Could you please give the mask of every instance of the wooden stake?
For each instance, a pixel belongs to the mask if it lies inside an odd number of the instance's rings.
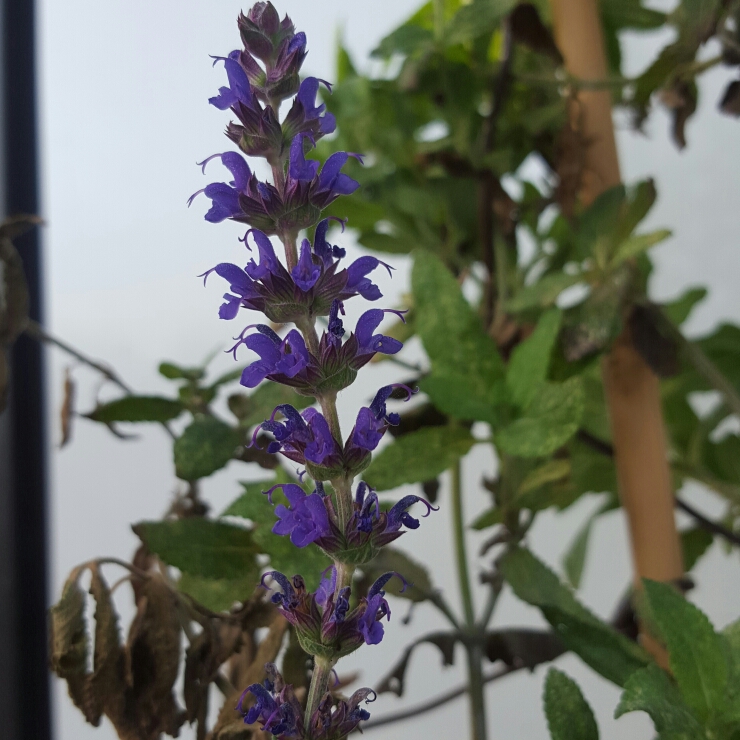
[[[683,563],[680,542],[675,523],[674,506],[658,379],[633,347],[629,334],[625,329],[602,361],[602,375],[611,422],[620,498],[628,519],[634,568],[635,585],[639,587],[643,577],[665,582],[683,577]],[[585,162],[581,198],[584,203],[589,204],[604,190],[620,183],[621,179],[612,118],[611,92],[605,90],[578,91],[576,104],[582,138],[586,143]],[[556,41],[570,73],[577,78],[588,80],[604,79],[607,75],[603,36],[596,0],[551,0]],[[643,644],[664,666],[667,662],[664,650],[647,635],[642,634]]]

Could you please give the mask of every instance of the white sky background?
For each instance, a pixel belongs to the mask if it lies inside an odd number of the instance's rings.
[[[231,145],[221,134],[228,117],[206,103],[225,79],[222,67],[212,69],[208,55],[226,53],[240,44],[235,20],[241,5],[235,0],[106,0],[46,0],[40,3],[41,100],[48,322],[54,333],[96,358],[104,359],[139,391],[166,392],[172,387],[155,373],[161,359],[192,365],[229,341],[237,324],[218,321],[217,312],[222,286],[215,281],[205,291],[196,276],[217,262],[243,259],[239,226],[204,222],[205,199],[186,209],[186,197],[217,176],[218,163],[205,179],[194,162]],[[642,136],[623,129],[618,137],[625,181],[655,176],[660,198],[645,227],[669,226],[676,236],[656,250],[655,297],[670,298],[689,285],[709,284],[712,294],[690,320],[691,331],[704,331],[724,319],[740,320],[738,295],[737,208],[740,124],[715,110],[727,73],[715,70],[702,80],[699,112],[688,125],[689,148],[680,154],[669,140],[667,116],[655,112]],[[129,523],[162,516],[177,485],[172,471],[170,442],[158,428],[144,429],[140,441],[119,442],[102,427],[79,421],[72,446],[52,456],[53,598],[73,565],[102,554],[128,559],[137,545]],[[310,51],[303,72],[332,80],[336,29],[340,28],[360,68],[379,39],[417,7],[417,0],[359,2],[282,0],[277,6],[307,32]],[[486,689],[491,739],[547,739],[540,699],[545,668],[531,676],[519,674]],[[581,598],[598,613],[607,617],[629,579],[630,566],[621,514],[602,519],[592,540]],[[381,646],[362,650],[340,663],[340,671],[362,669],[362,682],[372,686],[413,637],[445,625],[430,606],[419,606],[409,627],[401,624],[406,602],[394,602],[394,619]],[[740,614],[737,560],[715,547],[696,572],[699,585],[692,596],[720,627]],[[557,663],[579,681],[598,716],[602,739],[650,739],[654,732],[643,714],[612,720],[619,692],[571,656]],[[450,523],[443,510],[399,542],[417,559],[425,561],[450,601],[458,602],[452,563]],[[372,708],[375,716],[428,698],[464,680],[462,652],[455,667],[443,670],[434,648],[424,646],[412,660],[404,702],[385,695]],[[466,737],[468,709],[463,698],[412,722],[377,730],[370,738]],[[532,547],[550,563],[558,563],[574,532],[597,502],[584,500],[564,515],[543,514],[532,535]],[[56,682],[56,740],[113,740],[112,727],[90,728],[69,701],[61,682]],[[358,407],[378,386],[397,376],[390,365],[365,371],[357,385],[340,398],[343,425],[351,424]],[[248,468],[234,463],[205,482],[204,496],[218,512],[235,496]],[[486,507],[488,500],[476,483],[494,462],[483,451],[472,454],[466,466],[468,521]],[[495,624],[542,624],[539,614],[505,594]],[[629,38],[627,74],[643,69],[659,47],[655,36]],[[406,286],[408,261],[393,257],[398,269],[392,282],[377,273],[388,306]],[[53,410],[59,408],[62,371],[71,362],[54,351],[49,372]],[[80,410],[93,408],[97,376],[78,366]],[[722,509],[695,489],[687,493],[713,515]],[[227,355],[213,363],[219,370],[233,367]],[[55,410],[51,435],[56,445],[59,437]],[[118,601],[128,620],[127,594]],[[351,258],[360,253],[345,235]]]

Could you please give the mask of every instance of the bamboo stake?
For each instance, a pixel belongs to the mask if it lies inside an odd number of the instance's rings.
[[[611,424],[620,497],[628,520],[636,587],[644,577],[660,581],[672,581],[683,576],[683,559],[674,516],[674,505],[658,379],[633,347],[626,329],[603,360],[602,375]],[[585,164],[581,195],[582,202],[590,203],[604,190],[620,183],[621,179],[612,119],[611,96],[608,89],[579,90],[576,103],[582,138],[586,143]],[[603,37],[596,0],[551,0],[556,41],[570,73],[583,80],[606,79],[607,71]],[[642,634],[643,643],[661,665],[667,663],[665,652],[649,635]]]

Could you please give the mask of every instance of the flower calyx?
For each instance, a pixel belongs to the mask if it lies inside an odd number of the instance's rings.
[[[293,625],[302,648],[308,653],[323,659],[334,661],[353,652],[363,644],[373,645],[381,642],[384,634],[382,620],[389,620],[391,612],[382,587],[393,577],[399,577],[406,586],[406,581],[393,571],[383,574],[370,588],[366,597],[361,598],[354,609],[350,609],[351,588],[345,587],[336,592],[336,570],[332,567],[315,592],[309,592],[302,577],[297,574],[290,579],[278,571],[267,572],[263,577],[262,584],[269,577],[280,587],[280,591],[275,592],[271,599],[286,619]]]

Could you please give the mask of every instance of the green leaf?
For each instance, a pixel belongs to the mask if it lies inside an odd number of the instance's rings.
[[[314,590],[318,586],[321,574],[332,562],[314,543],[300,549],[292,544],[289,537],[272,534],[272,528],[277,520],[274,509],[274,505],[288,503],[280,489],[273,492],[273,506],[262,492],[279,482],[288,482],[288,478],[279,480],[279,476],[271,481],[241,484],[245,492],[224,511],[222,516],[236,516],[251,520],[255,526],[252,532],[254,542],[261,553],[270,555],[269,567],[282,572],[289,576],[299,573],[303,576],[310,590]]]
[[[122,422],[164,422],[174,419],[182,413],[184,408],[180,401],[162,397],[150,396],[135,396],[131,395],[97,406],[87,417],[94,421],[105,423]]]
[[[544,688],[544,706],[551,738],[555,740],[598,740],[599,734],[593,712],[583,696],[577,684],[565,674],[551,667],[547,675]]]
[[[196,382],[204,378],[205,372],[203,368],[184,368],[169,362],[164,362],[159,365],[158,372],[167,379],[183,379]]]
[[[530,552],[518,547],[505,555],[501,563],[502,573],[518,598],[539,608],[568,648],[577,654],[589,665],[601,675],[619,685],[623,685],[630,675],[650,661],[649,656],[637,645],[600,620],[577,601],[571,590],[561,583],[556,575]]]
[[[726,689],[726,712],[723,718],[727,722],[740,723],[740,619],[727,626],[723,631],[721,636],[726,647],[726,654],[728,658],[728,679]]]
[[[614,268],[631,258],[638,256],[655,245],[663,241],[673,234],[670,230],[662,229],[646,234],[631,236],[619,245],[611,261],[611,268]]]
[[[495,344],[486,333],[478,317],[466,301],[456,280],[439,259],[430,253],[416,251],[412,276],[415,325],[432,365],[432,373],[419,384],[441,411],[459,419],[495,420],[495,408],[503,399],[504,366]]]
[[[198,576],[183,572],[177,584],[180,591],[187,594],[200,604],[214,611],[228,611],[235,602],[243,602],[251,596],[259,583],[259,568],[255,565],[250,574],[234,579],[217,579]]]
[[[500,523],[503,521],[503,509],[499,507],[492,507],[492,508],[484,512],[477,517],[470,526],[471,529],[478,531],[485,529]]]
[[[673,301],[662,305],[662,311],[673,324],[679,326],[687,320],[694,307],[706,297],[708,293],[707,289],[702,287],[697,287],[686,290],[683,294]]]
[[[218,377],[208,386],[209,390],[214,390],[221,386],[232,382],[236,380],[240,379],[243,371],[240,368],[223,374]]]
[[[538,389],[546,379],[552,350],[560,328],[562,314],[559,309],[550,309],[541,316],[532,334],[515,348],[511,355],[506,372],[506,383],[516,404],[524,408],[531,402]]]
[[[418,603],[426,600],[434,589],[427,569],[402,551],[395,548],[386,546],[382,548],[379,554],[371,561],[361,566],[362,571],[371,583],[386,572],[393,571],[403,576],[410,585],[405,590],[401,590],[403,586],[396,580],[391,581],[385,589],[392,595]]]
[[[406,56],[419,54],[432,46],[434,37],[432,32],[415,24],[404,24],[382,39],[378,47],[371,52],[371,56],[388,60],[393,54],[400,54]]]
[[[689,572],[693,569],[697,562],[706,552],[712,545],[714,540],[712,534],[702,527],[698,526],[681,532],[681,547],[683,555],[685,572]]]
[[[589,517],[574,538],[563,559],[564,570],[569,583],[577,590],[581,581],[591,532],[593,525],[599,516],[618,507],[617,499],[610,497],[601,507]]]
[[[238,431],[212,416],[197,416],[193,422],[174,443],[174,456],[176,475],[181,479],[190,481],[206,477],[224,467],[232,457],[240,441]]]
[[[431,479],[451,467],[473,447],[475,440],[466,429],[447,426],[427,427],[401,436],[375,456],[370,466],[364,474],[364,479],[369,485],[378,490],[390,490],[407,483],[417,483]]]
[[[521,417],[497,432],[495,436],[495,445],[506,454],[524,457],[542,457],[550,454],[567,442],[577,432],[584,409],[585,402],[583,384],[577,375],[560,384],[550,383],[542,384]]]
[[[724,708],[724,691],[727,678],[727,665],[720,636],[715,632],[706,615],[676,592],[671,586],[646,579],[644,583],[646,599],[649,605],[650,616],[657,626],[666,644],[671,669],[686,703],[701,721],[706,722],[709,718],[722,712]]]
[[[536,490],[549,483],[560,481],[568,477],[571,473],[571,461],[566,459],[554,459],[546,462],[536,468],[527,474],[517,490],[517,497],[523,496]]]
[[[506,304],[506,310],[512,313],[516,313],[533,308],[546,308],[553,305],[564,290],[583,281],[583,276],[579,274],[571,275],[561,272],[557,272],[545,276],[533,284],[520,289]]]
[[[493,33],[499,26],[503,18],[513,7],[516,3],[511,0],[474,0],[470,4],[462,6],[445,28],[444,37],[447,46],[467,42],[484,35]]]
[[[155,553],[165,562],[191,575],[214,579],[240,579],[251,573],[255,573],[255,583],[258,578],[258,571],[254,555],[259,551],[249,530],[202,518],[187,518],[174,521],[142,522],[133,526],[133,530],[151,552]]]
[[[706,740],[707,736],[702,727],[683,701],[680,694],[665,672],[653,664],[634,673],[625,684],[624,691],[615,712],[615,719],[631,711],[645,711],[650,715],[661,740]]]
[[[235,394],[229,397],[228,402],[230,410],[239,420],[241,427],[251,427],[269,418],[276,406],[283,404],[290,404],[300,411],[315,403],[314,398],[298,394],[290,387],[269,381],[258,386],[256,390],[248,396],[244,394]]]

